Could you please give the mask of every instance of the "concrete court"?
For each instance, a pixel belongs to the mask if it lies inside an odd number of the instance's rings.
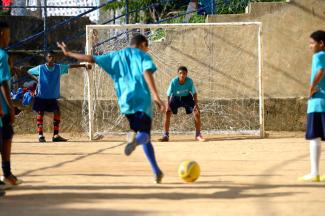
[[[271,136],[267,139],[235,139],[213,138],[205,143],[193,142],[191,137],[170,137],[175,140],[168,143],[154,143],[157,157],[161,167],[166,174],[162,185],[154,185],[149,166],[141,148],[137,149],[131,157],[124,156],[120,137],[108,138],[98,142],[88,142],[85,137],[72,136],[70,142],[57,144],[50,142],[43,144],[35,143],[35,135],[17,135],[14,140],[13,157],[13,169],[16,174],[22,177],[25,183],[19,187],[7,191],[6,197],[0,199],[0,215],[36,216],[41,215],[67,215],[71,216],[80,215],[187,215],[260,215],[283,215],[292,216],[323,215],[325,198],[325,183],[300,183],[296,181],[297,177],[307,172],[309,165],[308,146],[301,133],[293,136]],[[196,183],[190,184],[183,183],[177,176],[177,167],[180,162],[186,159],[196,160],[201,165],[202,175]],[[321,162],[321,170],[325,175],[325,161],[324,156]]]

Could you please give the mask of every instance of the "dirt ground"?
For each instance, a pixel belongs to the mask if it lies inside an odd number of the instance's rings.
[[[43,215],[67,215],[71,216],[80,215],[94,216],[101,215],[219,215],[259,215],[286,216],[324,215],[325,193],[325,183],[301,183],[296,181],[297,177],[306,173],[309,168],[308,146],[302,134],[297,133],[288,135],[274,134],[267,139],[258,139],[210,137],[210,141],[203,143],[193,142],[191,137],[171,137],[171,142],[167,143],[154,142],[157,159],[165,175],[162,185],[154,184],[150,168],[141,148],[137,149],[129,158],[123,155],[124,146],[120,136],[112,138],[106,136],[104,140],[90,143],[85,137],[72,136],[70,142],[57,144],[50,142],[43,144],[36,143],[35,135],[16,136],[14,140],[12,166],[14,173],[24,179],[24,184],[14,189],[8,190],[6,196],[0,199],[0,215],[36,216]],[[183,183],[177,176],[177,168],[180,162],[188,159],[195,160],[200,164],[202,171],[201,176],[198,181],[192,184]],[[321,172],[325,175],[325,155],[321,162]]]

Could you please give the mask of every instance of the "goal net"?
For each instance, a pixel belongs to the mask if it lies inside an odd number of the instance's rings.
[[[261,22],[242,22],[238,23],[215,23],[193,24],[174,24],[144,25],[140,24],[124,25],[87,25],[87,54],[98,55],[128,47],[130,40],[135,33],[142,33],[149,39],[149,52],[158,68],[154,75],[156,84],[160,95],[163,100],[167,100],[166,92],[170,82],[177,74],[177,68],[182,65],[188,68],[188,76],[192,78],[197,90],[201,115],[202,129],[203,133],[209,133],[231,135],[239,134],[263,136],[264,130],[262,80],[261,31]],[[101,135],[116,133],[123,133],[129,130],[128,123],[119,110],[112,80],[98,65],[94,65],[92,70],[88,71],[85,77],[83,112],[83,127],[89,134],[91,138]],[[195,131],[193,115],[186,115],[185,110],[181,108],[177,115],[172,115],[170,133],[191,133]],[[162,132],[164,116],[155,110],[153,118],[153,133]]]

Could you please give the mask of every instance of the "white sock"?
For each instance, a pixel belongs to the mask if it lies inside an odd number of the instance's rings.
[[[183,21],[183,23],[188,23],[190,19],[193,15],[193,13],[189,13],[196,10],[196,3],[194,2],[190,2],[188,5],[186,13],[187,13]]]
[[[315,176],[319,175],[319,164],[321,152],[321,139],[319,138],[315,138],[317,139],[310,140],[310,157],[311,169],[310,176]]]

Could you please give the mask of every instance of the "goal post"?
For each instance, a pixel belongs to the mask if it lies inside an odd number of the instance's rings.
[[[263,91],[262,22],[228,22],[224,23],[167,24],[138,24],[116,25],[87,25],[86,30],[86,54],[91,55],[99,55],[127,47],[133,34],[138,33],[144,34],[149,40],[149,52],[158,68],[155,77],[157,88],[162,99],[166,100],[166,93],[169,83],[173,77],[177,76],[177,68],[182,65],[186,66],[189,71],[188,76],[192,78],[197,88],[202,124],[202,129],[204,133],[232,135],[251,135],[264,137],[264,98]],[[95,65],[92,69],[88,71],[85,77],[85,87],[83,109],[83,121],[84,130],[88,132],[90,139],[94,139],[96,136],[115,133],[125,133],[128,129],[128,125],[118,108],[112,80],[99,66]],[[171,128],[171,133],[192,133],[194,129],[193,117],[180,110],[179,115],[172,115]],[[162,132],[163,115],[154,111],[153,132]]]

